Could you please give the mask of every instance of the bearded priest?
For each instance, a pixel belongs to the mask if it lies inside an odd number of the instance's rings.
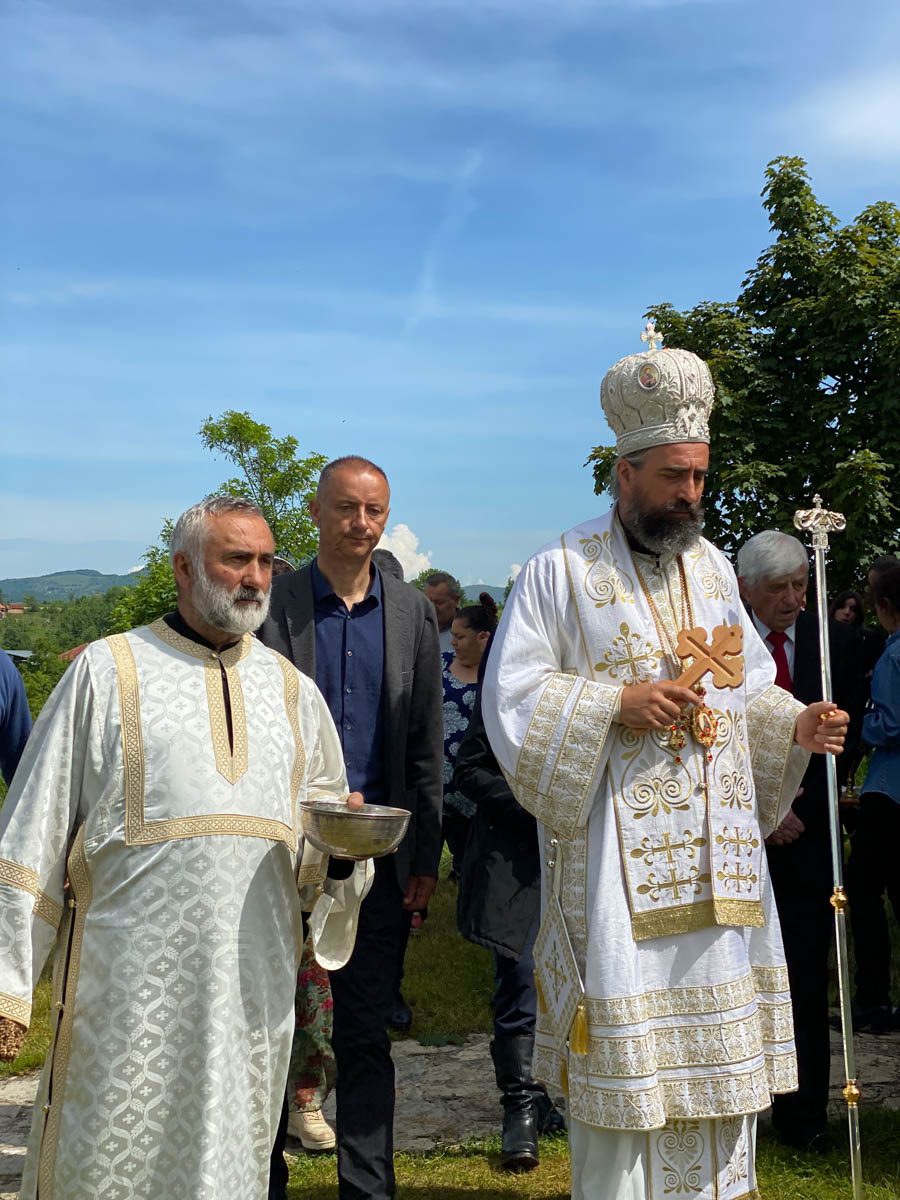
[[[534,1074],[550,1087],[568,1090],[573,1199],[634,1200],[685,1193],[709,1200],[757,1198],[754,1161],[756,1114],[770,1105],[770,1095],[797,1087],[788,978],[762,843],[790,808],[810,752],[838,753],[849,719],[830,702],[805,707],[776,685],[773,661],[741,603],[733,567],[700,533],[714,385],[706,364],[690,352],[654,348],[649,351],[619,360],[602,381],[601,404],[617,440],[613,511],[576,527],[536,553],[516,579],[488,661],[482,703],[488,737],[519,801],[543,826],[543,919],[534,954],[539,997]]]
[[[313,682],[251,635],[266,616],[275,545],[261,510],[245,499],[217,495],[187,510],[175,525],[171,551],[178,592],[178,610],[153,624],[94,642],[71,666],[42,711],[0,817],[0,1057],[13,1058],[30,1023],[32,992],[54,940],[53,1037],[36,1104],[21,1193],[23,1200],[189,1197],[193,1200],[265,1200],[271,1148],[280,1116],[293,1031],[296,967],[302,942],[302,913],[317,904],[311,920],[322,965],[340,967],[351,953],[359,903],[372,879],[371,863],[359,863],[342,882],[326,879],[327,860],[298,838],[298,803],[306,798],[347,796],[341,748],[328,710]]]

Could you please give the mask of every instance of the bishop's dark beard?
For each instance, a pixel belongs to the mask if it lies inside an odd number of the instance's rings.
[[[649,510],[640,509],[638,502],[619,499],[618,505],[620,519],[627,530],[640,546],[650,552],[658,555],[681,554],[693,547],[701,535],[704,516],[702,505],[678,500],[670,501],[660,508]],[[688,513],[688,517],[675,517],[673,513]]]

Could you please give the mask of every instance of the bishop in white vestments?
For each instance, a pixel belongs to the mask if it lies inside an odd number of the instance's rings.
[[[685,351],[652,349],[616,363],[603,382],[602,401],[618,450],[612,513],[578,526],[537,552],[520,573],[504,612],[487,667],[482,701],[486,732],[518,799],[541,823],[545,866],[542,928],[534,954],[539,997],[534,1075],[568,1092],[573,1199],[640,1200],[683,1194],[702,1200],[745,1200],[755,1196],[755,1117],[775,1093],[797,1086],[788,979],[762,842],[790,807],[810,752],[840,751],[848,718],[829,703],[804,707],[775,685],[773,662],[741,604],[733,570],[722,554],[700,536],[713,384],[706,363]]]
[[[298,803],[307,798],[347,795],[341,748],[328,709],[314,684],[251,635],[266,613],[274,543],[260,511],[245,500],[217,496],[187,511],[177,524],[172,545],[180,611],[145,627],[95,642],[71,666],[42,711],[0,818],[0,1041],[4,1058],[14,1054],[30,1021],[33,988],[54,942],[53,1039],[39,1090],[21,1193],[25,1200],[265,1200],[270,1153],[282,1105],[293,1029],[296,968],[303,935],[301,912],[311,910],[318,955],[326,967],[342,966],[352,950],[358,905],[371,879],[371,864],[359,864],[345,881],[326,880],[327,859],[299,840]]]

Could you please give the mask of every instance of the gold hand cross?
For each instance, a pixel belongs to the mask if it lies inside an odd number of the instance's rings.
[[[674,682],[685,687],[692,687],[708,672],[712,672],[715,687],[737,688],[743,681],[742,630],[740,625],[723,625],[714,627],[711,642],[708,646],[706,629],[700,627],[679,631],[676,652],[681,659],[693,657],[696,661]]]

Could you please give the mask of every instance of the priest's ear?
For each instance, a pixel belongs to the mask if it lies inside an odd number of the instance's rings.
[[[173,569],[177,588],[180,593],[186,589],[190,589],[194,581],[194,567],[189,556],[184,551],[175,551],[172,557]]]

